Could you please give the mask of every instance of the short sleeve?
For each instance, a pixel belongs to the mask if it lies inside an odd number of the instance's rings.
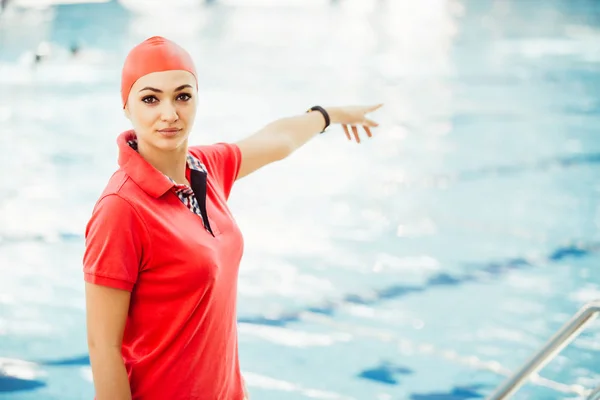
[[[104,286],[131,291],[136,281],[140,267],[143,263],[145,244],[147,233],[145,226],[131,204],[116,194],[112,194],[104,197],[99,200],[86,227],[85,244],[85,249],[83,261],[84,277],[85,281]]]
[[[241,164],[241,152],[238,146],[232,143],[217,143],[217,144],[206,146],[194,146],[189,148],[190,152],[204,163],[207,169],[209,175],[209,179],[214,179],[222,188],[226,199],[228,198],[233,185],[237,178]]]

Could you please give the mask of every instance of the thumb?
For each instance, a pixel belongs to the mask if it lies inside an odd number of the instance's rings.
[[[383,106],[383,103],[382,103],[375,105],[371,106],[368,108],[368,112],[372,112],[377,110]]]

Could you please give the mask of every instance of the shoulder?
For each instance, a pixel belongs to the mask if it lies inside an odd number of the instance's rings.
[[[140,220],[141,225],[145,225],[144,210],[144,199],[147,195],[123,170],[119,169],[110,178],[101,193],[97,198],[91,210],[91,215],[88,221],[88,227],[95,222],[101,222],[102,225],[109,225],[113,222],[118,223],[119,220],[129,220],[133,219]]]
[[[86,241],[91,241],[94,237],[104,243],[111,237],[123,234],[125,232],[135,232],[146,238],[149,237],[149,230],[147,226],[143,204],[139,201],[140,196],[135,194],[135,184],[126,175],[122,177],[115,174],[109,181],[104,191],[99,197],[95,203],[86,227]]]
[[[209,182],[216,182],[220,187],[226,199],[228,198],[233,185],[237,178],[239,173],[242,160],[242,155],[240,149],[236,144],[230,143],[216,143],[216,144],[200,146],[189,146],[189,153],[200,160],[204,165],[208,173]]]
[[[222,142],[209,145],[190,146],[189,151],[193,156],[197,158],[205,164],[216,166],[221,165],[226,163],[235,164],[239,163],[239,159],[241,158],[241,152],[239,148],[236,144]]]
[[[98,200],[98,202],[106,197],[119,197],[129,202],[135,202],[135,199],[140,197],[144,192],[121,168],[120,170],[115,171],[109,179]]]

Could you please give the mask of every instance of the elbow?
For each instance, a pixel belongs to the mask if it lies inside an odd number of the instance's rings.
[[[88,349],[90,352],[99,351],[103,351],[112,350],[121,351],[121,345],[114,343],[105,343],[89,342],[88,345]]]
[[[116,338],[111,338],[97,337],[97,335],[90,334],[88,331],[87,341],[88,349],[90,353],[111,351],[115,351],[120,352],[122,347],[121,340]]]
[[[277,152],[277,160],[282,160],[286,158],[292,154],[297,148],[292,141],[286,141],[290,143],[284,143],[281,147]]]
[[[282,137],[275,138],[269,142],[268,149],[269,150],[264,153],[267,157],[266,164],[283,160],[293,153],[296,149],[298,147],[291,138],[282,135]]]
[[[274,156],[275,154],[276,161],[282,160],[286,158],[292,154],[299,146],[290,136],[286,136],[285,140],[282,140],[276,150]]]

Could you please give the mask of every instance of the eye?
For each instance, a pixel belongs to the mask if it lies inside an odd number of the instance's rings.
[[[182,93],[177,96],[178,101],[179,100],[185,101],[189,101],[192,97],[190,94],[186,93]]]
[[[142,98],[143,103],[152,104],[159,100],[154,96],[152,95],[148,96],[146,96]]]

